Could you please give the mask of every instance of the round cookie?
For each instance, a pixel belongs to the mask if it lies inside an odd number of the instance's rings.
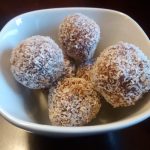
[[[143,94],[149,90],[150,90],[150,62],[146,56],[144,54],[139,48],[132,44],[121,42],[120,42],[115,45],[109,47],[105,49],[97,59],[96,62],[93,67],[92,72],[92,80],[95,86],[96,90],[102,94],[102,95],[106,100],[108,102],[114,107],[123,107],[133,105],[141,98]]]
[[[88,123],[93,119],[94,119],[99,111],[101,106],[99,96],[98,96],[96,91],[93,90],[93,85],[87,81],[83,79],[79,78],[65,78],[65,79],[61,81],[54,87],[50,89],[48,98],[49,102],[49,118],[52,125],[61,126],[82,126]]]
[[[77,61],[82,62],[92,58],[96,49],[98,43],[100,39],[100,28],[96,23],[95,21],[82,14],[78,13],[76,13],[72,15],[66,17],[60,25],[59,28],[59,40],[63,47],[63,49],[67,55]]]
[[[33,36],[26,39],[20,43],[17,47],[13,49],[10,60],[11,66],[11,70],[13,75],[18,82],[27,87],[32,89],[36,89],[47,88],[61,76],[62,76],[63,71],[64,67],[64,60],[62,51],[54,41],[49,37],[37,35],[38,36]]]

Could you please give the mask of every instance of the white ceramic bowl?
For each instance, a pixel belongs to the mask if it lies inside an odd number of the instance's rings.
[[[22,86],[15,81],[10,71],[10,64],[9,62],[11,49],[17,45],[20,41],[30,36],[39,34],[42,35],[50,35],[57,43],[58,41],[57,35],[58,31],[58,26],[65,16],[77,12],[79,12],[84,14],[95,20],[101,27],[101,40],[97,49],[96,55],[100,53],[103,49],[119,41],[124,41],[132,43],[140,47],[147,56],[150,56],[150,44],[149,39],[139,25],[132,19],[128,16],[122,13],[116,11],[104,9],[90,8],[60,8],[56,9],[52,9],[40,10],[27,13],[21,15],[14,18],[7,23],[1,31],[0,36],[0,111],[1,115],[14,125],[32,132],[40,133],[50,135],[69,135],[67,136],[76,135],[80,135],[87,134],[98,133],[124,128],[133,125],[142,121],[150,116],[150,95],[148,94],[140,101],[134,106],[126,108],[122,108],[114,109],[107,103],[103,102],[102,110],[97,117],[92,123],[87,126],[81,127],[58,127],[49,125],[47,106],[47,94],[45,91],[37,90],[30,90]]]

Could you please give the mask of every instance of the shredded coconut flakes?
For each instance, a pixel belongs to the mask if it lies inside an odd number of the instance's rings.
[[[66,17],[62,23],[60,24],[59,31],[59,39],[64,49],[64,50],[67,54],[69,56],[76,60],[81,61],[81,62],[86,60],[92,58],[98,43],[100,38],[100,29],[98,25],[91,19],[82,14],[78,13],[71,15]]]
[[[148,59],[140,49],[132,44],[120,42],[117,44],[109,47],[105,49],[97,59],[92,71],[92,80],[95,84],[96,88],[113,107],[126,106],[134,105],[137,100],[146,92],[150,89],[150,62]]]
[[[37,35],[38,36],[33,36],[25,40],[16,47],[12,52],[10,61],[11,63],[11,70],[16,80],[25,86],[30,88],[33,89],[47,88],[61,76],[64,66],[64,61],[62,51],[58,46],[51,38]]]

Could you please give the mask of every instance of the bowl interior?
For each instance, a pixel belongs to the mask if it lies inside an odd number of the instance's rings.
[[[47,98],[48,90],[31,90],[21,85],[15,81],[10,71],[10,64],[9,62],[11,50],[22,40],[30,36],[39,34],[42,35],[46,35],[51,36],[58,44],[58,28],[60,23],[66,15],[73,14],[71,13],[79,12],[84,14],[95,20],[100,26],[101,30],[101,39],[96,52],[95,57],[105,48],[119,41],[124,41],[132,43],[140,47],[147,56],[150,57],[150,48],[149,39],[141,28],[129,17],[121,13],[114,11],[102,9],[76,8],[67,8],[63,9],[51,9],[32,12],[28,13],[18,16],[10,21],[6,25],[2,30],[0,34],[0,84],[1,88],[0,101],[0,109],[2,113],[6,112],[12,116],[16,118],[27,122],[31,122],[39,124],[49,124],[48,115],[47,102]],[[147,94],[134,106],[127,108],[121,108],[113,109],[110,105],[103,101],[102,109],[95,120],[94,120],[88,125],[97,125],[110,123],[118,121],[123,120],[137,116],[143,113],[148,113],[150,106],[149,94]]]

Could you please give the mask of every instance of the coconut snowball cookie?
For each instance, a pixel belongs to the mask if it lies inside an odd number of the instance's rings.
[[[77,70],[76,77],[83,78],[88,81],[91,81],[91,71],[94,64],[94,61],[96,60],[92,59],[87,61],[83,63],[82,63],[79,65]]]
[[[114,107],[118,107],[134,105],[136,101],[140,99],[142,95],[150,89],[150,62],[148,59],[139,48],[132,44],[120,42],[115,45],[109,47],[105,49],[97,59],[96,62],[93,67],[92,74],[92,81],[93,81],[97,91],[99,91],[106,100],[108,102]]]
[[[101,106],[99,96],[98,96],[96,91],[93,90],[93,85],[84,79],[78,78],[66,78],[60,82],[58,82],[57,86],[52,89],[50,89],[48,98],[49,102],[49,118],[52,125],[61,126],[82,126],[88,123],[93,119],[94,119],[99,111]]]
[[[10,60],[11,66],[11,70],[13,75],[18,82],[29,88],[34,89],[46,88],[48,87],[54,82],[62,75],[64,67],[64,60],[62,51],[58,46],[50,37],[37,35],[38,36],[33,36],[26,39],[20,43],[17,47],[13,49]]]
[[[98,43],[100,39],[100,28],[96,23],[95,21],[82,14],[78,13],[76,13],[72,15],[66,17],[60,25],[59,28],[59,39],[64,49],[63,49],[68,56],[78,61],[82,62],[91,58],[92,58]]]

